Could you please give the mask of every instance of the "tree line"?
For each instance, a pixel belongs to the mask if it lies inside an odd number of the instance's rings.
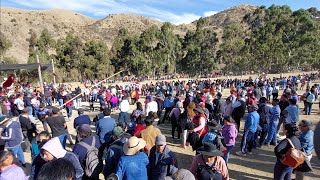
[[[29,31],[30,36],[27,40],[29,44],[29,54],[28,63],[36,62],[36,53],[43,63],[50,63],[53,58],[61,81],[71,81],[89,79],[102,79],[121,70],[127,70],[121,75],[152,76],[179,73],[193,75],[205,75],[216,71],[240,73],[245,71],[284,72],[306,66],[320,67],[320,40],[319,11],[315,8],[293,11],[287,6],[277,6],[273,5],[268,8],[261,6],[251,13],[245,15],[241,23],[229,25],[223,29],[222,35],[220,39],[212,26],[208,23],[208,18],[200,18],[197,22],[195,31],[188,31],[184,37],[174,34],[175,26],[167,22],[160,27],[152,26],[148,28],[140,34],[130,34],[127,29],[120,29],[113,42],[112,47],[108,48],[104,41],[98,40],[85,41],[73,33],[68,33],[66,37],[55,40],[46,28],[38,36],[33,30]],[[4,53],[12,44],[0,33],[0,52]]]

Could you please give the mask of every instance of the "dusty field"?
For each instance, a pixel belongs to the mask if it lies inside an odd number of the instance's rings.
[[[273,169],[276,159],[273,150],[274,146],[264,146],[260,149],[254,150],[252,155],[248,155],[245,157],[240,157],[235,155],[235,152],[239,150],[240,143],[242,130],[237,139],[237,144],[232,153],[229,162],[229,170],[230,178],[233,179],[253,180],[254,179],[273,179]],[[171,125],[167,123],[159,127],[164,135],[166,135],[169,146],[171,150],[175,152],[178,158],[179,167],[189,169],[193,157],[195,153],[190,149],[185,149],[179,148],[180,142],[176,140],[171,140]],[[305,179],[309,180],[320,179],[320,160],[317,158],[315,152],[311,162],[315,171],[307,174]],[[320,121],[319,111],[319,107],[317,103],[313,107],[313,113],[309,116],[303,115],[303,113],[300,113],[300,119],[306,119],[311,121],[315,124]],[[75,129],[73,129],[73,119],[77,116],[77,112],[74,109],[73,114],[73,118],[67,122],[69,131],[72,136],[75,137],[76,133]],[[84,113],[89,115],[93,118],[99,111],[91,112],[87,111]],[[30,153],[24,153],[28,163],[31,163]],[[83,107],[88,110],[88,103],[83,103]],[[228,88],[222,93],[226,96],[228,92]],[[111,116],[117,119],[117,112]],[[139,101],[144,102],[144,97],[141,97]],[[302,108],[304,104],[299,103],[300,108]],[[131,112],[135,107],[136,106],[131,106]],[[68,150],[71,150],[72,146],[68,146]],[[299,91],[299,95],[303,93],[303,91]],[[28,173],[30,165],[28,165],[27,173]],[[97,102],[96,104],[97,108],[99,106]],[[242,127],[244,122],[243,120],[241,125]],[[64,109],[63,111],[64,115],[65,113]],[[92,125],[92,126],[94,130],[94,125]],[[276,75],[277,77],[280,75]]]

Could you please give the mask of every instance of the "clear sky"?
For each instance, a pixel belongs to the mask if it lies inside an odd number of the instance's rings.
[[[0,0],[1,7],[13,7],[25,9],[40,10],[51,9],[53,8],[70,10],[98,19],[103,18],[110,14],[125,13],[131,13],[154,18],[163,21],[168,21],[176,24],[189,23],[201,17],[212,15],[216,13],[241,4],[264,5],[268,7],[273,4],[280,5],[289,5],[293,10],[297,10],[301,8],[306,9],[313,7],[320,9],[320,0]]]

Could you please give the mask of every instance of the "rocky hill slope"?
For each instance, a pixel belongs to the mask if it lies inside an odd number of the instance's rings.
[[[119,29],[124,28],[128,29],[130,33],[140,33],[149,27],[153,26],[162,27],[163,22],[151,18],[130,14],[112,14],[100,20],[96,20],[86,16],[76,13],[70,11],[53,9],[54,10],[24,10],[15,8],[1,7],[0,10],[0,31],[12,42],[12,47],[6,52],[5,56],[14,57],[20,63],[26,63],[28,58],[28,42],[25,40],[30,37],[29,30],[32,29],[39,35],[42,30],[46,28],[54,37],[56,39],[63,37],[69,32],[73,32],[84,40],[95,39],[104,40],[110,48],[111,48],[113,40],[116,36]],[[251,12],[258,7],[249,5],[241,5],[221,12],[207,18],[209,23],[208,25],[216,30],[218,37],[220,37],[224,27],[233,23],[240,23],[245,15]],[[184,36],[188,30],[195,30],[196,26],[196,21],[192,23],[176,26],[174,32],[179,35]]]

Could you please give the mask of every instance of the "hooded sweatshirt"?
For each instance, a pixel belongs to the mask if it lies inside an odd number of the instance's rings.
[[[46,150],[56,158],[58,159],[61,158],[65,159],[71,162],[75,168],[76,170],[76,175],[75,179],[77,180],[81,180],[83,175],[83,170],[79,161],[77,157],[74,153],[70,152],[68,152],[64,149],[63,148],[58,137],[55,137],[50,140],[45,144],[43,145],[42,149]]]

